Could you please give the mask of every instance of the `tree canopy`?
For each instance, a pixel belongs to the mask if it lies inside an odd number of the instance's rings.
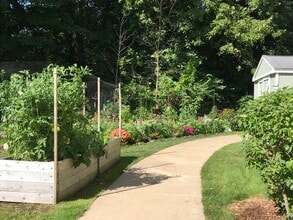
[[[251,94],[252,87],[251,80],[251,72],[256,66],[262,54],[292,54],[293,50],[292,36],[293,4],[291,0],[274,1],[270,0],[156,0],[45,0],[2,0],[0,4],[0,61],[24,61],[43,60],[62,65],[71,65],[75,63],[80,66],[88,66],[93,69],[94,74],[102,77],[106,80],[116,83],[120,80],[127,85],[133,83],[148,87],[154,90],[153,96],[156,103],[160,103],[160,77],[166,77],[178,84],[176,88],[182,85],[204,85],[212,78],[222,83],[217,88],[209,87],[210,95],[205,97],[207,105],[217,104],[221,107],[232,107],[242,95]]]

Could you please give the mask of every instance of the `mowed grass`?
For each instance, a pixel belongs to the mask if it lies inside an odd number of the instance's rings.
[[[205,215],[207,220],[228,220],[235,219],[233,214],[228,210],[227,206],[235,201],[244,199],[255,196],[267,198],[266,187],[256,170],[250,169],[246,166],[244,155],[241,148],[241,143],[229,145],[214,153],[214,155],[206,162],[201,171],[203,192],[202,199],[203,202]]]
[[[72,219],[78,219],[89,207],[98,196],[104,190],[122,174],[124,170],[125,170],[133,164],[146,157],[153,154],[162,149],[181,143],[209,136],[199,135],[201,136],[195,136],[189,137],[162,139],[154,141],[154,142],[128,146],[123,146],[121,150],[121,160],[109,170],[103,174],[98,176],[93,182],[67,200],[60,202],[55,206],[22,204],[8,203],[0,203],[0,220],[21,219],[52,219],[56,220],[65,219],[67,220]],[[212,137],[217,135],[208,135]]]

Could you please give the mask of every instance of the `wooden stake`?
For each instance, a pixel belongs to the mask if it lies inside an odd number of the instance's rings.
[[[97,82],[97,111],[98,117],[97,115],[98,119],[98,132],[102,131],[101,130],[100,127],[100,77],[98,77]]]
[[[122,121],[122,107],[121,92],[121,84],[120,81],[118,85],[119,99],[119,137],[121,138]]]
[[[86,84],[84,81],[83,86],[83,114],[85,117],[86,113],[86,99],[85,94]]]
[[[58,165],[57,167],[58,159],[58,98],[57,87],[58,89],[57,80],[58,76],[57,75],[57,68],[55,67],[53,71],[54,87],[54,204],[57,204],[58,198]]]

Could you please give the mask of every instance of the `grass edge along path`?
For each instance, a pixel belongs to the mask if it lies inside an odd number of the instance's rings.
[[[266,187],[257,171],[246,166],[244,153],[241,148],[241,143],[237,143],[228,145],[217,151],[212,155],[204,165],[201,171],[202,185],[202,199],[206,220],[230,220],[235,219],[233,213],[228,210],[227,206],[235,201],[242,200],[250,197],[257,196],[267,198]]]
[[[235,131],[230,133],[224,133],[209,135],[200,135],[177,138],[159,139],[155,141],[147,143],[126,146],[122,146],[121,151],[121,158],[113,167],[103,174],[98,176],[94,181],[68,199],[60,202],[54,206],[30,204],[21,204],[9,203],[5,204],[0,202],[0,212],[1,220],[20,219],[67,219],[65,220],[74,219],[78,219],[90,206],[100,193],[113,183],[120,175],[131,166],[141,160],[163,149],[185,142],[191,141],[197,139],[219,136],[230,135],[235,134]]]

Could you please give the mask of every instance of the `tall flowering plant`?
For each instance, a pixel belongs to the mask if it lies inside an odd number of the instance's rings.
[[[185,125],[184,127],[183,125],[183,129],[184,131],[183,132],[184,136],[194,135],[195,133],[195,129],[190,126]]]

